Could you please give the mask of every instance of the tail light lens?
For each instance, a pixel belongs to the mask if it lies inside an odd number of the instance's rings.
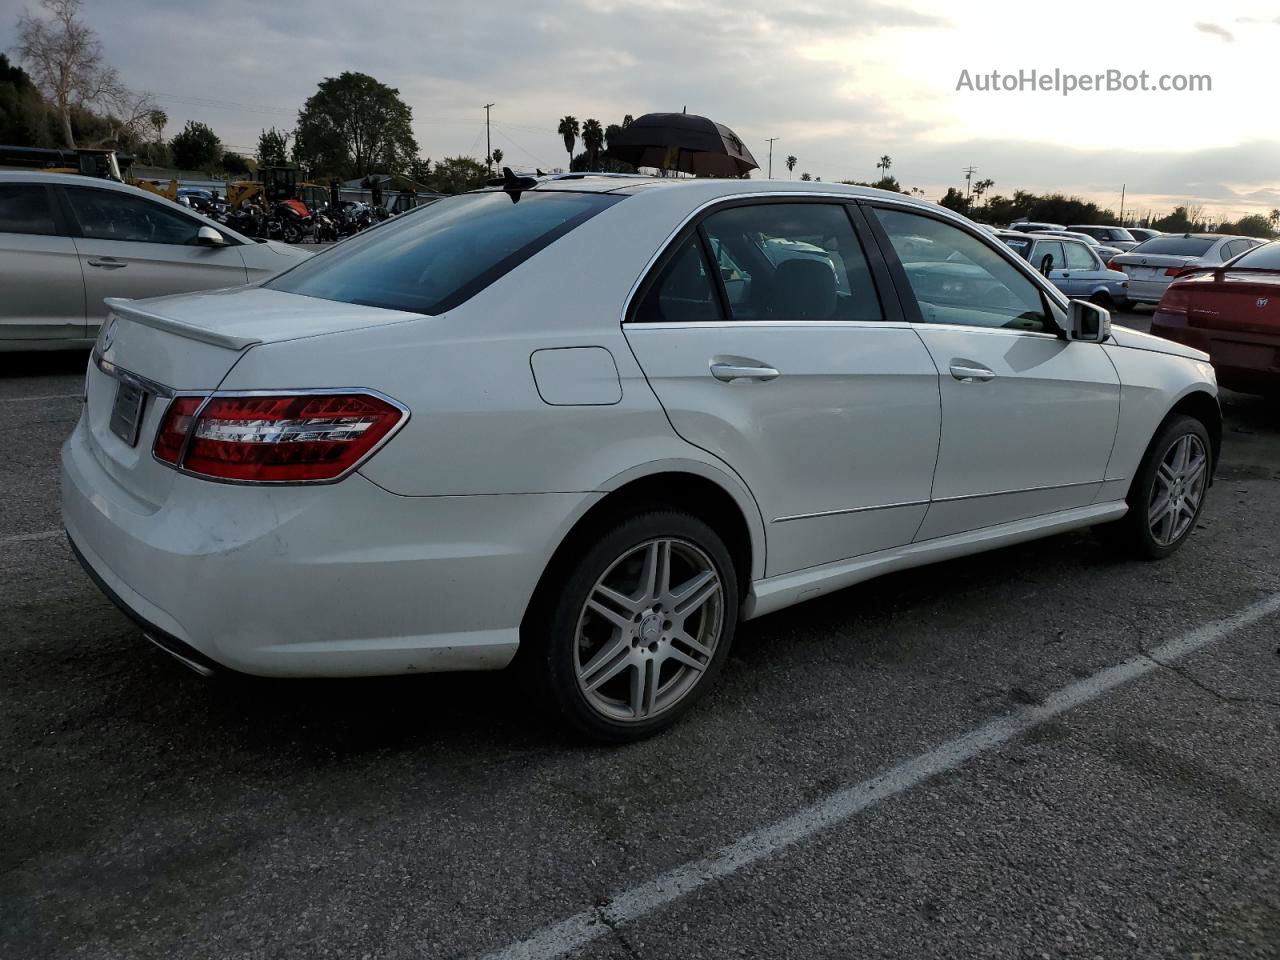
[[[1185,266],[1170,266],[1165,271],[1165,276],[1175,277],[1179,276],[1183,272],[1194,268],[1190,268]]]
[[[352,470],[407,418],[405,410],[373,394],[353,393],[324,394],[213,395],[201,409],[202,398],[178,397],[172,402],[159,429],[154,446],[155,457],[192,474],[222,480],[256,483],[305,483],[337,480]]]
[[[1187,285],[1175,281],[1167,287],[1157,307],[1157,313],[1185,318],[1188,313],[1190,299]]]
[[[1107,269],[1123,272],[1122,267],[1115,262],[1114,258],[1107,260],[1106,265]]]

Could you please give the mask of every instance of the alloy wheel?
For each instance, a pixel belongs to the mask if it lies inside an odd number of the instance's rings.
[[[705,551],[687,540],[660,537],[631,548],[615,560],[591,588],[577,622],[574,650],[574,665],[579,689],[594,710],[613,720],[628,722],[646,721],[671,709],[695,687],[714,659],[724,626],[724,591],[717,568]]]
[[[1156,471],[1148,504],[1148,523],[1152,537],[1159,546],[1167,546],[1179,540],[1187,531],[1197,515],[1207,486],[1209,458],[1204,445],[1198,436],[1189,433],[1182,436],[1170,446]]]

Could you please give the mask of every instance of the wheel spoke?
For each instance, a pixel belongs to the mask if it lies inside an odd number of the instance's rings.
[[[666,540],[659,540],[649,545],[640,574],[640,600],[655,599],[666,594],[669,586],[671,542]]]
[[[705,665],[680,649],[673,645],[669,645],[666,651],[666,655],[665,659],[670,659],[689,667],[699,672],[705,669]]]
[[[720,590],[720,582],[714,570],[707,570],[695,577],[682,586],[679,592],[673,596],[673,614],[682,620],[687,618],[707,603]]]
[[[603,583],[598,583],[593,591],[595,596],[608,601],[615,606],[634,613],[640,611],[643,606],[643,598],[639,599],[627,596]]]
[[[633,717],[638,719],[644,716],[644,702],[645,680],[648,665],[648,661],[642,660],[635,664],[631,674],[630,695],[630,705]]]
[[[1205,473],[1208,461],[1207,457],[1201,456],[1190,465],[1186,472],[1186,485],[1191,486],[1198,482]]]
[[[696,653],[708,658],[712,657],[713,651],[705,645],[695,639],[684,630],[673,632],[670,642],[682,644],[692,650]]]
[[[1172,502],[1171,497],[1166,494],[1152,505],[1149,510],[1149,523],[1153,525],[1157,523],[1165,513],[1169,512]]]
[[[631,647],[629,637],[624,634],[602,648],[580,671],[581,679],[589,691],[595,689],[613,677],[628,664]]]
[[[621,630],[629,629],[632,625],[632,618],[601,602],[594,595],[587,600],[586,607],[615,626]],[[600,594],[599,586],[594,593]]]
[[[1189,454],[1190,444],[1190,436],[1183,436],[1175,445],[1171,452],[1172,456],[1172,461],[1171,466],[1174,473],[1180,475],[1183,473],[1186,467]]]

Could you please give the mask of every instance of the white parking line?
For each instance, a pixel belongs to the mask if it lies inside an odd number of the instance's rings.
[[[602,908],[586,910],[533,933],[530,937],[487,955],[486,960],[552,960],[607,934],[612,927],[635,920],[687,894],[844,821],[880,802],[903,792],[940,773],[952,770],[974,757],[998,747],[1038,725],[1219,640],[1280,610],[1279,591],[1224,619],[1209,623],[1144,654],[1057,690],[1040,704],[992,721],[869,780],[840,791],[778,823],[756,830],[705,858],[679,866],[656,879],[617,894]]]
[[[72,393],[74,394],[19,397],[0,397],[0,403],[32,402],[71,399],[79,400],[83,399],[83,393]]]
[[[5,536],[0,538],[0,544],[6,544],[45,540],[63,536],[64,532],[61,528],[32,533]]]

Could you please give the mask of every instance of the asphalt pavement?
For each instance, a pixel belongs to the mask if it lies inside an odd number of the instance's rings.
[[[484,674],[344,681],[204,681],[147,643],[81,572],[58,528],[57,449],[77,418],[85,355],[0,357],[0,505],[0,957],[9,958],[605,958],[1280,957],[1280,408],[1260,399],[1227,393],[1224,453],[1204,516],[1187,547],[1162,564],[1115,559],[1086,531],[886,577],[744,625],[715,691],[672,732],[619,750],[584,746],[530,711],[508,676]],[[1116,321],[1145,326],[1147,313]]]

